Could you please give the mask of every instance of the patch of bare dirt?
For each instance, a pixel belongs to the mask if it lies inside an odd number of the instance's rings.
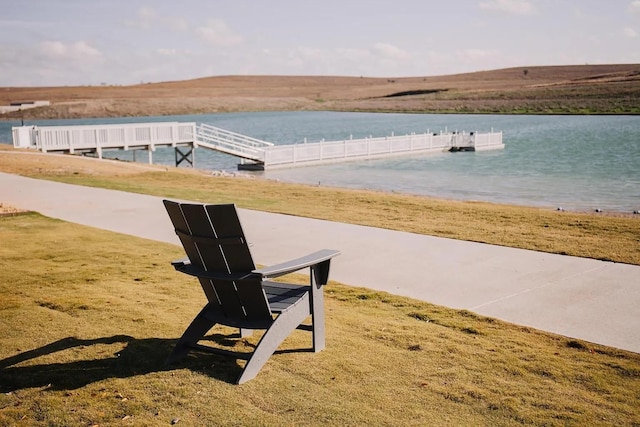
[[[26,211],[0,202],[0,216],[3,216],[14,215],[18,213],[24,212]]]

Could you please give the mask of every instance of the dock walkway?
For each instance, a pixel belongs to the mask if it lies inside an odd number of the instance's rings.
[[[149,163],[153,163],[153,153],[157,147],[172,147],[175,151],[176,167],[185,161],[193,167],[195,162],[195,148],[202,147],[241,158],[239,169],[256,170],[304,166],[445,151],[478,151],[504,148],[501,132],[427,132],[420,134],[397,135],[307,143],[279,145],[209,125],[190,122],[155,122],[145,123],[63,126],[22,126],[12,128],[14,146],[20,148],[34,148],[44,152],[53,152],[73,154],[91,154],[101,159],[105,150],[135,150],[147,150]]]

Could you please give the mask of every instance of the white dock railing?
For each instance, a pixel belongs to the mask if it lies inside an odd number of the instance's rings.
[[[31,128],[25,128],[30,132],[26,133],[18,128],[14,133],[14,147],[31,147],[36,148],[44,152],[53,151],[69,152],[96,151],[100,157],[102,149],[118,148],[127,150],[144,148],[153,151],[156,145],[174,146],[193,142],[195,123],[163,122],[154,123],[60,126],[39,126]],[[21,137],[16,139],[17,133]]]
[[[268,142],[230,131],[205,124],[200,124],[196,126],[197,145],[223,152],[239,157],[259,162],[264,162],[265,158],[265,150],[274,146],[273,143]]]
[[[266,150],[264,163],[265,167],[302,166],[302,165],[384,157],[423,152],[442,151],[452,148],[492,149],[503,148],[502,132],[482,133],[430,133],[358,139],[352,139],[340,141],[323,142],[276,146],[270,147]]]
[[[499,148],[503,148],[504,146],[502,138],[502,132],[493,132],[489,133],[476,133],[474,136],[474,145],[475,151],[480,151],[494,149]]]

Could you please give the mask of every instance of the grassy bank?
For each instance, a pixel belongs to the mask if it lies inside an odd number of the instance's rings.
[[[269,361],[256,379],[239,387],[231,384],[240,370],[235,361],[212,355],[197,355],[170,369],[162,363],[180,334],[205,301],[197,282],[173,271],[168,261],[181,255],[181,249],[174,246],[85,227],[28,213],[0,216],[0,241],[13,243],[0,245],[0,425],[104,425],[292,425],[640,425],[640,355],[565,338],[430,304],[333,283],[327,287],[327,349],[319,354],[291,351],[308,348],[311,340],[307,332],[297,331]],[[234,345],[242,351],[255,343],[257,336]],[[216,333],[211,340],[223,341]]]
[[[213,203],[235,203],[240,207],[377,227],[450,238],[640,265],[640,216],[615,216],[591,213],[558,212],[553,210],[475,202],[464,202],[441,200],[418,196],[290,184],[258,179],[214,176],[193,170],[159,167],[65,156],[34,154],[19,154],[7,147],[0,151],[0,171],[77,184],[101,187],[174,198]]]

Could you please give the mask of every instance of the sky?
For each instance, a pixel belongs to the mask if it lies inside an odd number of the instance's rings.
[[[623,63],[640,63],[640,0],[241,0],[0,0],[0,86],[122,85],[179,80],[220,75],[327,75],[381,77],[431,76],[524,66]]]

